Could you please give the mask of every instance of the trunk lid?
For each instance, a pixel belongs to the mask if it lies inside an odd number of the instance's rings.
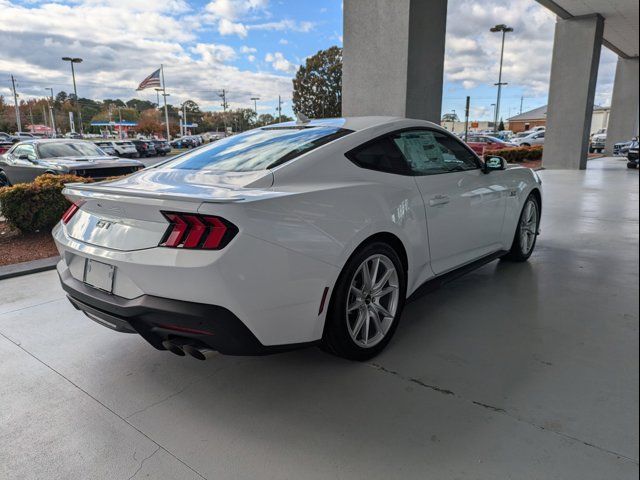
[[[161,211],[172,211],[196,213],[202,203],[233,203],[270,197],[275,194],[267,189],[274,183],[271,171],[245,172],[228,172],[196,171],[173,169],[151,168],[119,180],[92,184],[68,184],[62,192],[72,202],[82,204],[80,209],[66,226],[68,235],[78,241],[115,250],[128,251],[155,247],[159,244],[169,225]]]

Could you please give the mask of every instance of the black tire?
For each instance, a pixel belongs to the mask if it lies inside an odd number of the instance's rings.
[[[595,151],[595,149],[590,147],[589,149],[589,153],[594,153]]]
[[[534,194],[530,194],[524,204],[518,220],[518,223],[510,251],[502,258],[506,260],[518,262],[523,262],[528,260],[533,252],[534,251],[537,239],[537,230],[539,229],[540,215],[540,206],[537,198]],[[528,206],[531,201],[534,204],[536,209],[536,224],[535,228],[536,232],[533,237],[533,242],[526,252],[523,247],[521,238],[522,221]]]
[[[529,147],[532,146],[528,143],[522,143],[521,146],[525,147]]]
[[[637,167],[637,166],[636,162],[632,161],[628,161],[627,164],[627,168],[632,169],[636,169]],[[1,182],[0,184],[1,186]]]
[[[375,356],[383,350],[392,338],[398,325],[405,302],[406,292],[406,273],[397,252],[386,243],[376,241],[364,246],[354,253],[343,268],[334,288],[329,305],[321,344],[321,348],[330,353],[350,360],[365,361]],[[397,275],[397,298],[395,314],[382,338],[376,344],[369,347],[364,347],[356,343],[349,332],[347,306],[351,294],[351,285],[361,265],[371,257],[380,255],[392,262]],[[369,325],[367,316],[367,327]]]
[[[5,173],[2,171],[0,171],[0,187],[11,186],[11,184]]]

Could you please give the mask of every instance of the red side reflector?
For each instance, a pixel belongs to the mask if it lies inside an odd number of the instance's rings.
[[[318,314],[319,315],[323,313],[326,300],[329,289],[329,287],[325,287],[321,300],[320,306]]]
[[[66,210],[64,214],[62,215],[61,220],[63,224],[67,224],[79,209],[80,207],[81,206],[75,203],[72,203],[70,207]]]

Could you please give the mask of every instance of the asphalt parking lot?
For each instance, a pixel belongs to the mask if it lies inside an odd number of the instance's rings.
[[[62,293],[54,271],[0,281],[0,478],[128,479],[135,478],[172,479],[315,479],[427,479],[638,479],[638,171],[628,171],[620,159],[591,160],[588,171],[542,171],[545,193],[541,238],[529,264],[493,263],[409,304],[394,340],[383,354],[368,363],[354,363],[331,357],[314,348],[266,357],[229,357],[218,355],[206,362],[154,350],[141,337],[109,331],[74,310]]]

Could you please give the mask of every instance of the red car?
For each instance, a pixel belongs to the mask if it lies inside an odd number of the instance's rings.
[[[504,141],[497,138],[485,135],[469,135],[469,136],[466,142],[472,150],[480,156],[482,156],[485,151],[514,148],[517,146],[515,145]]]

